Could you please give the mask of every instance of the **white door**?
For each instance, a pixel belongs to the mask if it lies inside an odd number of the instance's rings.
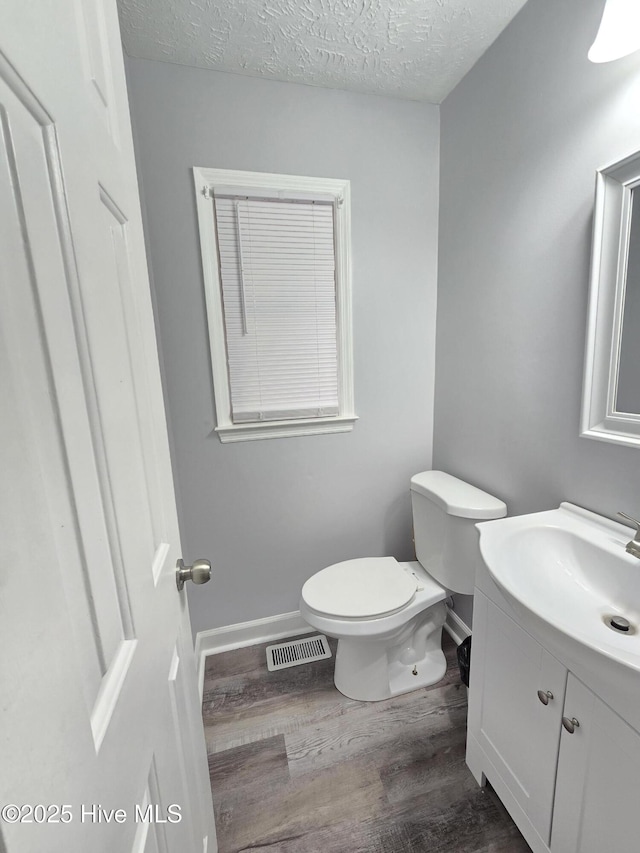
[[[176,590],[175,567],[180,548],[146,266],[117,17],[113,0],[3,0],[0,10],[0,408],[0,848],[7,853],[125,853],[129,850],[180,853],[217,849],[185,594]]]

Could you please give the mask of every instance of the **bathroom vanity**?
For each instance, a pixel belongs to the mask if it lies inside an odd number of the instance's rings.
[[[534,852],[599,853],[610,850],[638,850],[640,842],[640,638],[636,630],[640,600],[640,562],[624,552],[630,529],[566,503],[559,510],[479,525],[482,556],[476,577],[467,751],[467,763],[480,785],[488,779]],[[628,631],[617,631],[608,622],[626,614],[631,624]]]

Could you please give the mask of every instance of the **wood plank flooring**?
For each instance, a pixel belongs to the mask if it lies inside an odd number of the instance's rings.
[[[529,848],[492,790],[479,788],[465,765],[466,691],[459,681],[454,644],[445,633],[444,646],[450,667],[440,683],[383,702],[367,703],[347,699],[333,686],[333,658],[274,672],[267,672],[264,644],[211,656],[206,661],[203,712],[220,853],[260,850],[282,853],[499,853],[529,853]],[[336,642],[329,640],[335,656]]]

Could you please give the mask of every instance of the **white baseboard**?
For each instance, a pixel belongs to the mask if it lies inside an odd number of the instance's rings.
[[[444,627],[447,632],[452,638],[457,645],[458,645],[467,637],[471,635],[471,630],[455,611],[448,607],[447,608],[447,615]]]
[[[304,620],[298,610],[248,622],[240,623],[200,632],[196,635],[195,654],[198,670],[198,679],[201,699],[203,692],[205,661],[207,656],[262,643],[268,642],[314,631]]]

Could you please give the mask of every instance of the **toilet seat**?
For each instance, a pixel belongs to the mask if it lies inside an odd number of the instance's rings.
[[[303,585],[302,598],[306,605],[317,613],[335,618],[352,619],[379,618],[399,611],[412,601],[418,588],[418,581],[414,574],[405,570],[393,557],[361,558],[336,563],[316,573]]]

